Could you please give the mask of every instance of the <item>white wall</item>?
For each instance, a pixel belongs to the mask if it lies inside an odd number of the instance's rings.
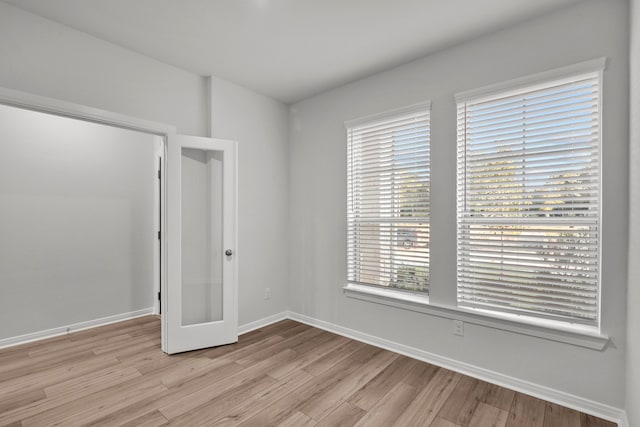
[[[154,249],[154,186],[155,176],[154,143],[157,138],[150,135],[0,105],[0,339],[153,307],[154,299],[153,253]]]
[[[205,81],[202,77],[168,65],[11,6],[0,1],[0,57],[2,61],[0,68],[0,86],[107,110],[177,126],[179,133],[205,136],[208,131],[207,95]]]
[[[627,310],[627,346],[626,407],[630,426],[640,425],[640,309],[640,251],[640,0],[631,0],[631,6],[630,87],[630,94],[631,98],[630,107],[630,193],[629,244],[629,264]]]
[[[288,178],[288,111],[285,105],[277,101],[216,77],[211,77],[212,103],[212,137],[238,141],[238,228],[239,238],[237,251],[239,267],[238,275],[239,321],[241,325],[287,310],[288,292]],[[268,300],[264,300],[265,288],[270,288],[272,297]]]
[[[440,52],[411,63],[338,88],[293,105],[290,110],[290,306],[293,311],[500,373],[621,408],[625,400],[626,280],[628,159],[628,50],[627,1],[596,1],[587,2]],[[455,306],[456,262],[455,184],[456,174],[456,114],[454,93],[603,56],[610,58],[604,80],[604,148],[603,277],[602,318],[603,332],[611,336],[611,344],[603,352],[474,325],[467,325],[464,338],[452,336],[452,321],[345,297],[341,289],[346,283],[346,137],[344,121],[432,99],[431,146],[432,171],[431,256],[432,301]]]
[[[288,110],[283,104],[220,79],[213,78],[213,95],[208,88],[207,79],[176,68],[0,2],[0,55],[3,59],[0,69],[0,86],[178,126],[178,133],[208,136],[213,129],[213,137],[239,140],[239,323],[244,324],[287,309],[288,275],[288,144]],[[264,290],[271,288],[272,298],[264,301]]]

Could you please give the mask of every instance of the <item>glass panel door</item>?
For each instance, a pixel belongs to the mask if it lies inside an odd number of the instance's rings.
[[[230,141],[175,135],[168,138],[167,165],[167,264],[168,270],[166,286],[167,290],[163,326],[163,348],[168,354],[225,344],[237,341],[237,300],[236,279],[237,257],[235,250],[236,231],[235,224],[236,192],[235,143]]]

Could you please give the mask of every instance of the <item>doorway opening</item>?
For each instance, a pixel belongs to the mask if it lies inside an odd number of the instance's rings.
[[[65,102],[0,88],[0,106],[10,112],[0,125],[0,146],[4,149],[0,161],[0,207],[5,206],[0,218],[0,277],[7,295],[0,299],[0,340],[0,348],[149,314],[161,314],[161,349],[169,354],[236,342],[238,337],[237,286],[237,144],[233,141],[191,136],[177,135],[173,127]],[[191,178],[204,185],[193,200],[203,215],[193,217],[188,197],[194,189],[189,183]],[[205,317],[192,316],[194,307],[204,309]],[[44,119],[34,126],[34,115]],[[193,251],[204,246],[207,251]],[[194,227],[200,218],[203,225]]]
[[[59,102],[52,108],[51,100],[1,89],[0,94],[0,203],[0,282],[3,286],[0,302],[0,344],[12,344],[147,314],[160,314],[160,294],[163,267],[160,234],[163,227],[162,208],[162,180],[158,178],[158,168],[163,166],[166,136],[173,128],[146,122],[138,122],[126,117]]]

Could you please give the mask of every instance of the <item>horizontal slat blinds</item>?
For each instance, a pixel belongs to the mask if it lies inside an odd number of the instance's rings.
[[[430,155],[429,150],[430,124],[430,113],[428,105],[418,107],[356,124],[347,124],[348,148],[348,283],[360,284],[424,292],[428,292],[429,270]]]
[[[536,85],[529,88],[459,102],[457,110],[458,136],[457,170],[458,306],[594,325],[598,324],[599,301],[600,183],[600,70]]]

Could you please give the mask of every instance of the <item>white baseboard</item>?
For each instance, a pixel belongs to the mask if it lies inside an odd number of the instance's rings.
[[[282,312],[242,325],[238,326],[238,335],[241,335],[268,325],[284,320],[288,318],[288,312]]]
[[[629,427],[626,421],[626,414],[624,410],[600,403],[564,392],[509,376],[431,353],[419,349],[381,338],[293,312],[287,312],[287,318],[356,340],[382,348],[439,366],[459,373],[526,394],[617,423],[621,427]]]
[[[621,427],[630,427],[630,425],[626,411],[625,411],[621,419],[618,423],[618,426]]]
[[[8,347],[63,335],[68,333],[128,320],[148,315],[154,314],[154,308],[152,307],[131,312],[114,315],[106,317],[54,328],[42,331],[35,332],[19,336],[2,339],[0,339],[0,349]]]

